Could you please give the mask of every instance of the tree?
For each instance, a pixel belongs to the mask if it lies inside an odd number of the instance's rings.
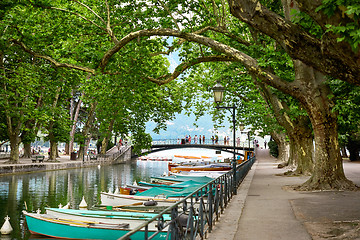
[[[306,13],[318,26],[307,28],[302,26],[303,22],[295,23],[277,14],[279,7],[269,5],[269,9],[259,3],[248,0],[229,0],[229,9],[223,2],[215,4],[208,2],[183,3],[180,8],[172,2],[161,4],[157,2],[150,6],[145,3],[133,2],[114,6],[108,3],[96,5],[92,8],[85,4],[71,5],[56,3],[41,7],[48,9],[57,10],[70,14],[65,17],[75,21],[78,26],[84,27],[81,21],[95,25],[99,31],[92,31],[92,37],[102,42],[101,48],[97,47],[88,49],[84,48],[86,41],[80,41],[83,54],[69,59],[60,57],[48,48],[44,51],[33,43],[31,35],[22,41],[12,38],[11,42],[18,45],[26,52],[37,58],[43,58],[58,67],[65,67],[79,70],[94,74],[117,74],[122,65],[118,64],[128,58],[141,59],[142,54],[149,53],[136,51],[138,46],[149,46],[148,51],[154,51],[153,56],[158,56],[159,48],[151,46],[155,42],[168,46],[165,40],[153,36],[170,36],[179,38],[169,50],[182,46],[184,50],[182,57],[183,63],[178,66],[173,73],[161,75],[157,70],[149,76],[140,76],[161,85],[171,82],[188,68],[203,62],[237,62],[247,70],[248,74],[260,81],[296,98],[308,113],[313,126],[316,145],[314,170],[311,178],[303,187],[312,189],[353,188],[352,184],[345,178],[341,164],[337,136],[336,114],[332,110],[333,102],[329,96],[330,92],[324,74],[339,78],[350,83],[358,84],[359,69],[357,62],[357,55],[352,52],[358,46],[347,41],[337,42],[337,36],[331,32],[326,32],[326,25],[330,23],[334,26],[341,23],[357,24],[358,15],[355,11],[352,19],[347,11],[344,18],[338,10],[330,17],[325,16],[320,6],[320,1],[310,2],[298,0],[300,11]],[[267,46],[276,52],[280,45],[294,61],[295,78],[289,79],[281,75],[281,71],[271,68],[271,58],[264,64],[257,55],[251,56],[251,44],[238,36],[247,37],[248,28],[226,13],[230,10],[233,16],[276,41],[277,42]],[[129,17],[130,25],[137,22],[136,28],[120,28],[115,24],[111,25],[110,20],[119,22],[124,16]],[[136,11],[136,21],[126,13],[130,9]],[[100,38],[99,32],[108,36],[111,41],[107,42]],[[89,52],[95,53],[96,58],[85,59]],[[97,11],[106,13],[107,21],[100,16]],[[75,38],[66,41],[73,44],[78,36],[72,34]],[[79,13],[83,8],[87,9],[83,15]],[[259,42],[265,37],[259,33]],[[37,48],[30,49],[27,44],[31,44]],[[183,13],[196,13],[189,17]],[[313,35],[313,29],[321,31]],[[321,14],[314,14],[318,8]],[[87,4],[95,4],[91,0]],[[53,16],[61,18],[57,13]],[[89,16],[96,18],[94,22]],[[322,42],[318,35],[323,36]],[[122,40],[116,37],[123,36]],[[155,16],[158,20],[154,21]]]

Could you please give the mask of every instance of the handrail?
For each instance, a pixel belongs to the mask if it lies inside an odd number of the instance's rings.
[[[130,239],[130,236],[143,229],[144,229],[144,240],[152,239],[166,228],[168,227],[166,239],[194,239],[198,237],[204,239],[207,233],[211,232],[215,221],[220,217],[233,195],[233,170],[230,171],[207,183],[200,187],[180,201],[170,206],[146,222],[135,228],[119,239],[120,240]],[[254,157],[237,166],[236,171],[236,188],[240,185],[256,159]],[[158,221],[158,230],[149,237],[148,225],[154,221]],[[163,214],[167,213],[171,210],[171,221],[164,223]],[[179,207],[182,212],[179,213]]]
[[[153,139],[152,141],[152,145],[162,145],[175,144],[196,145],[212,145],[229,146],[233,146],[233,141],[232,139],[225,143],[223,140],[218,140],[218,142],[216,142],[213,140],[207,138],[205,141],[200,141],[198,140],[196,144],[193,139],[189,142],[184,143],[183,144],[182,139]],[[252,141],[251,140],[250,144],[248,140],[244,141],[238,142],[236,144],[237,147],[247,147],[250,145],[250,147],[254,148],[254,145]]]

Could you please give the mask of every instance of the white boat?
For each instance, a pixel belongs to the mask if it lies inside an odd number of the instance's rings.
[[[185,176],[198,177],[202,177],[206,176],[212,178],[216,178],[224,174],[229,172],[228,170],[226,171],[190,171],[186,172],[186,171],[179,173],[169,172],[170,175],[179,176]],[[195,179],[194,179],[195,181],[197,180]]]
[[[150,197],[146,196],[139,196],[133,195],[119,194],[102,192],[100,193],[101,199],[101,205],[111,206],[122,207],[135,205],[133,206],[147,206],[147,203],[152,202],[156,202],[156,205],[161,206],[170,206],[177,202],[181,200],[183,198],[167,198],[163,196]]]
[[[137,212],[115,211],[109,211],[87,210],[61,209],[57,208],[46,208],[46,214],[54,218],[70,220],[76,220],[84,222],[91,222],[111,224],[129,224],[129,228],[132,229],[144,223],[144,221],[147,221],[156,216],[158,214],[152,213]],[[149,226],[149,230],[157,230],[156,223],[157,225],[157,221],[153,221]],[[171,219],[170,215],[164,213],[163,217],[165,221],[170,221]]]

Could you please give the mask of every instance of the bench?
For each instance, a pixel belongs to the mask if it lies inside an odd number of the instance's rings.
[[[97,155],[89,155],[90,160],[97,160]]]
[[[38,156],[33,156],[31,157],[32,163],[36,163],[38,161],[40,163],[42,163],[44,160],[45,156],[41,155],[36,155]]]

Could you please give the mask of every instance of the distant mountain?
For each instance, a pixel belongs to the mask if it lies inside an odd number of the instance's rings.
[[[185,115],[178,114],[174,120],[168,122],[166,131],[161,131],[161,134],[156,134],[151,130],[155,127],[155,123],[151,122],[147,123],[147,132],[150,133],[153,139],[172,139],[183,138],[187,135],[191,135],[192,137],[196,135],[205,135],[208,140],[214,133],[213,123],[211,117],[212,116],[204,116],[200,118],[197,122],[195,122],[195,118],[194,114],[189,117]],[[224,136],[232,136],[232,131],[230,128],[230,123],[228,122],[224,124],[228,127],[217,130],[219,137]],[[196,123],[196,125],[196,126],[193,124]]]

